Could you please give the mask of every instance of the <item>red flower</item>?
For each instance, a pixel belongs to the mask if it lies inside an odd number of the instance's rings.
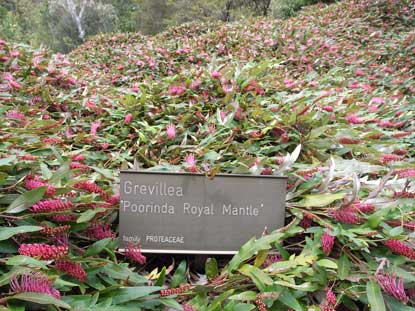
[[[99,240],[107,238],[115,238],[115,233],[111,231],[111,229],[109,225],[102,224],[94,222],[91,225],[86,232],[87,235],[92,238],[95,239]]]
[[[79,281],[84,282],[87,276],[85,271],[82,267],[81,264],[64,260],[59,260],[57,261],[56,262],[56,268],[61,271],[66,273],[78,279]]]
[[[356,214],[356,210],[352,207],[346,207],[348,208],[333,209],[329,209],[328,211],[328,215],[334,219],[340,222],[348,224],[358,224],[361,222],[361,218],[357,215]]]
[[[140,248],[136,245],[132,243],[128,243],[127,248],[125,251],[125,256],[130,259],[142,265],[146,263],[146,258],[141,252]]]
[[[375,276],[378,283],[384,292],[385,292],[396,299],[405,303],[409,300],[408,296],[406,295],[402,279],[397,279],[394,276],[385,274],[378,274]]]
[[[131,123],[131,122],[133,119],[133,115],[130,113],[126,115],[124,120],[125,124],[127,124]]]
[[[326,256],[329,256],[332,250],[334,245],[335,237],[331,235],[326,231],[327,232],[324,232],[321,238],[322,244],[322,248]]]
[[[33,205],[30,209],[32,212],[37,213],[44,213],[55,212],[70,209],[73,207],[73,203],[69,201],[64,201],[57,199],[55,200],[48,200],[40,201]]]
[[[399,240],[392,239],[384,242],[385,246],[386,246],[392,251],[398,254],[404,255],[405,256],[413,260],[415,260],[415,250],[413,249],[403,242]]]
[[[48,196],[53,196],[55,193],[55,187],[52,186],[43,181],[38,177],[30,175],[27,175],[25,179],[25,182],[24,187],[28,190],[32,190],[41,187],[46,186],[47,188],[46,192],[44,193]]]
[[[38,258],[42,260],[48,260],[57,259],[67,255],[68,251],[68,247],[63,245],[58,246],[56,245],[51,245],[39,243],[35,243],[33,244],[21,244],[18,250],[19,254],[22,255]]]
[[[38,293],[42,293],[50,295],[56,298],[56,299],[60,299],[60,292],[52,287],[52,283],[47,277],[37,273],[33,272],[29,274],[22,274],[20,278],[20,283],[17,276],[13,276],[10,282],[10,287],[13,293],[18,293],[29,292]]]

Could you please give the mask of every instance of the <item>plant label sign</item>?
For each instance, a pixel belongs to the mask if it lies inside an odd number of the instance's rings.
[[[234,254],[247,241],[254,236],[260,237],[266,227],[270,231],[284,226],[285,214],[286,178],[282,177],[268,176],[238,175],[217,175],[213,178],[209,178],[204,175],[181,173],[121,171],[120,178],[120,238],[121,248],[125,248],[128,242],[139,243],[143,252],[151,253],[216,254]]]

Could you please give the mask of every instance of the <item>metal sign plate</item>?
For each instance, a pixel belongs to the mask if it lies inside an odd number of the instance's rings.
[[[140,171],[121,171],[120,178],[120,238],[121,248],[125,248],[128,241],[141,244],[142,252],[160,253],[233,254],[247,241],[254,236],[260,237],[266,226],[270,231],[284,226],[285,214],[286,178],[282,177],[268,176],[238,175],[216,175],[212,180],[204,175],[181,173],[151,172]]]

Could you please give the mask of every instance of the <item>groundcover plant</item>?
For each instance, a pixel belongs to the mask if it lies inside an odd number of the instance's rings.
[[[159,310],[163,309],[214,310],[413,310],[415,293],[415,163],[414,159],[415,135],[415,1],[348,0],[336,4],[311,6],[296,17],[283,21],[260,19],[228,24],[187,24],[150,38],[136,34],[103,35],[95,37],[68,55],[53,54],[46,50],[0,40],[0,296],[1,310]],[[150,270],[137,245],[132,245],[124,252],[118,251],[117,222],[119,170],[134,166],[144,169],[197,172],[213,176],[218,172],[284,175],[288,177],[287,208],[287,226],[250,240],[222,267],[213,257],[206,262],[206,276],[197,280],[184,262]]]

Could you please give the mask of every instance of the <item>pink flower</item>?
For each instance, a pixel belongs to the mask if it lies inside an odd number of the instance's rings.
[[[51,245],[40,243],[34,243],[32,244],[21,244],[18,250],[19,254],[22,255],[38,258],[42,260],[48,260],[57,259],[66,256],[68,253],[68,247],[63,245]]]
[[[385,165],[391,162],[397,161],[401,161],[405,158],[404,157],[394,154],[382,154],[380,158],[380,162]]]
[[[56,299],[60,299],[60,292],[52,287],[52,282],[48,278],[48,277],[36,272],[31,272],[33,273],[28,273],[22,274],[20,278],[20,283],[17,276],[13,276],[10,282],[10,287],[12,292],[17,293],[31,292],[34,293],[42,293],[50,295],[56,298]]]
[[[95,222],[91,224],[91,225],[86,232],[87,235],[91,238],[99,240],[107,238],[115,238],[115,233],[111,231],[111,229],[109,225],[102,224]]]
[[[43,186],[47,187],[47,189],[45,193],[48,196],[53,196],[55,193],[55,187],[52,186],[43,181],[38,177],[30,175],[27,175],[25,179],[24,186],[27,190],[32,190],[36,188],[43,187]]]
[[[77,220],[77,217],[75,215],[59,214],[58,215],[54,215],[52,216],[52,220],[58,222],[73,222]]]
[[[185,92],[186,88],[183,86],[171,86],[168,91],[169,95],[173,96],[175,95],[180,96]]]
[[[193,154],[190,154],[186,156],[185,161],[189,170],[192,172],[196,172],[197,171],[195,158]]]
[[[399,240],[392,239],[384,242],[385,246],[386,246],[392,251],[398,254],[404,255],[410,259],[415,260],[415,250],[413,249],[403,242]]]
[[[397,279],[393,275],[383,274],[377,274],[375,277],[382,290],[391,296],[402,302],[407,303],[409,299],[405,292],[405,291],[402,279]]]
[[[22,120],[22,121],[26,120],[26,116],[23,114],[15,110],[11,110],[11,111],[6,112],[6,117],[8,118]]]
[[[175,139],[176,135],[176,130],[174,125],[173,124],[169,124],[168,126],[167,124],[166,130],[168,138],[171,140]]]
[[[353,113],[352,114],[348,114],[346,117],[346,121],[350,124],[361,124],[365,122],[356,115],[358,114]]]
[[[131,122],[133,119],[133,115],[130,113],[126,115],[124,120],[125,124],[127,124],[131,123]]]
[[[97,122],[93,122],[91,125],[90,134],[91,135],[95,136],[99,127],[101,127],[101,121],[96,121]]]
[[[211,71],[211,77],[216,79],[222,77],[222,74],[220,72],[216,71]]]
[[[335,294],[332,290],[331,288],[327,288],[326,291],[326,300],[327,304],[333,307],[336,305],[337,301],[336,295]]]
[[[10,56],[15,58],[20,56],[20,52],[17,50],[11,50],[10,52]]]
[[[112,205],[115,205],[119,204],[120,200],[120,194],[115,194],[113,195],[106,200],[106,202]]]
[[[4,79],[4,80],[8,81],[9,87],[12,90],[17,90],[21,89],[21,85],[17,82],[14,80],[13,76],[9,73],[5,73],[3,77]]]
[[[332,250],[334,245],[335,237],[331,235],[326,231],[325,231],[321,237],[322,245],[323,252],[324,252],[326,256],[329,256]]]
[[[71,156],[71,159],[74,161],[82,162],[83,161],[86,159],[84,155],[80,154],[75,155]]]
[[[56,269],[60,271],[64,272],[71,276],[75,277],[77,279],[82,282],[84,282],[87,276],[85,271],[82,267],[80,263],[72,262],[65,260],[60,260],[56,261]]]
[[[61,211],[65,210],[70,209],[73,207],[73,203],[69,201],[64,201],[57,199],[55,200],[50,200],[40,201],[34,204],[30,209],[32,212],[37,213],[47,213]]]
[[[353,208],[349,207],[345,208],[335,209],[329,209],[328,211],[328,215],[334,219],[340,222],[347,224],[359,224],[361,221],[360,217],[356,214],[356,212]]]
[[[385,103],[385,100],[383,98],[379,97],[373,97],[370,102],[374,104],[381,104]]]
[[[195,307],[194,309],[190,304],[186,304],[181,307],[183,307],[183,311],[196,311]]]
[[[364,74],[363,70],[359,69],[356,69],[355,72],[356,75],[359,76],[363,76]]]
[[[77,162],[71,162],[69,166],[71,170],[72,169],[78,169],[84,172],[86,172],[90,170],[90,167],[87,165]]]
[[[141,252],[140,248],[136,245],[132,243],[129,242],[125,251],[125,256],[130,259],[142,265],[146,263],[146,258]]]
[[[87,192],[99,194],[105,197],[107,196],[107,194],[104,190],[94,183],[92,182],[84,181],[79,182],[75,183],[73,187],[76,189],[87,191]]]

